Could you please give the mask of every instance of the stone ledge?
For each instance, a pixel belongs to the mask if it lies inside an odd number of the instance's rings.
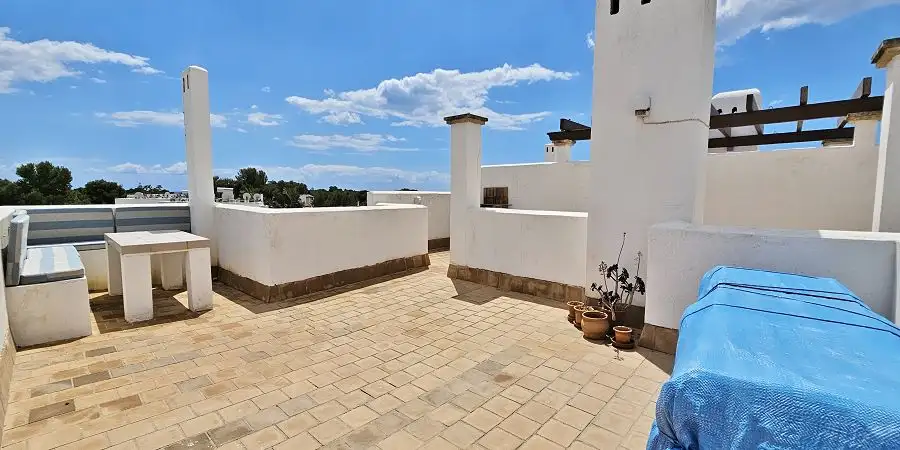
[[[563,302],[575,300],[580,301],[584,300],[584,288],[580,286],[574,286],[561,283],[517,276],[489,270],[450,264],[447,274],[449,278],[467,281],[496,288],[502,291],[516,292]]]
[[[650,324],[645,324],[642,331],[638,344],[639,346],[660,352],[674,355],[676,351],[678,338],[678,330],[666,328]]]
[[[428,251],[429,253],[447,250],[449,250],[450,246],[450,237],[442,238],[430,239],[428,242]]]
[[[236,274],[220,266],[218,272],[219,281],[267,303],[276,302],[319,292],[410,270],[427,268],[430,264],[430,258],[428,254],[390,260],[373,265],[344,270],[303,280],[270,286]]]
[[[5,420],[8,405],[10,389],[14,366],[14,362],[17,350],[12,340],[11,333],[7,330],[6,335],[3,339],[2,346],[0,349],[0,420]],[[0,442],[2,442],[3,431],[0,429]]]

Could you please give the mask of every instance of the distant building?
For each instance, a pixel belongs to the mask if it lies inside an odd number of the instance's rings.
[[[314,196],[310,194],[301,194],[299,197],[300,204],[304,207],[313,207],[314,205]]]

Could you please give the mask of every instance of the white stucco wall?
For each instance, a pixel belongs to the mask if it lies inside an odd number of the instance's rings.
[[[273,285],[302,280],[329,273],[427,253],[428,211],[426,207],[415,205],[400,205],[334,208],[266,209],[244,206],[219,204],[217,208],[216,226],[220,242],[220,266],[234,273],[267,285]]]
[[[406,191],[368,191],[367,196],[367,205],[373,206],[379,203],[404,204],[414,204],[415,197],[422,197],[421,205],[428,207],[428,239],[448,238],[450,234],[450,192]]]
[[[684,223],[666,223],[651,227],[649,235],[649,256],[645,321],[654,325],[677,329],[684,309],[697,300],[699,281],[708,270],[717,265],[726,265],[834,278],[843,283],[875,311],[893,320],[897,303],[897,251],[900,234],[844,231],[805,231],[697,226]]]
[[[741,226],[796,229],[823,229],[865,231],[871,231],[878,152],[873,148],[841,147],[770,151],[708,154],[706,159],[707,177],[704,223],[711,225]]]
[[[508,187],[511,208],[523,210],[536,210],[582,212],[587,211],[589,166],[589,161],[577,161],[573,162],[516,164],[482,166],[482,187]]]
[[[8,316],[5,288],[5,264],[0,263],[0,291],[0,353],[6,353],[2,347],[6,342],[5,338],[9,329]],[[0,249],[5,249],[8,243],[9,221],[13,212],[17,208],[11,207],[0,207]]]
[[[584,285],[587,214],[575,212],[531,211],[479,208],[471,208],[469,212],[472,239],[466,247],[468,266],[521,276],[579,286]]]

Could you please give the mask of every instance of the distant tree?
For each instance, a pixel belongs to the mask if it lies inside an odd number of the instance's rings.
[[[85,188],[77,188],[70,191],[66,196],[64,200],[64,204],[83,204],[98,203],[91,200],[90,196],[86,194]],[[108,203],[114,203],[114,199],[113,201]]]
[[[405,188],[401,188],[400,191],[417,191],[417,189]]]
[[[125,194],[134,194],[140,192],[146,194],[165,194],[171,192],[160,185],[155,186],[149,185],[144,185],[139,183],[137,186],[125,190]]]
[[[242,192],[255,193],[262,193],[268,181],[268,177],[264,171],[253,167],[249,167],[240,169],[234,181],[239,185]]]
[[[0,205],[21,205],[22,201],[18,185],[14,182],[6,179],[0,179]]]
[[[61,166],[57,166],[48,161],[36,163],[26,163],[17,167],[16,174],[21,178],[16,183],[20,192],[24,196],[25,204],[62,204],[71,189],[72,175],[68,168]]]
[[[83,194],[87,199],[86,203],[97,204],[111,204],[115,203],[115,199],[125,197],[126,193],[125,189],[119,183],[102,179],[91,181],[85,184],[81,190]]]

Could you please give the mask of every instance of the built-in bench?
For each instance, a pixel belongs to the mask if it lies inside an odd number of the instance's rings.
[[[90,306],[87,281],[84,268],[76,248],[72,245],[64,245],[28,247],[30,216],[26,214],[18,214],[10,220],[9,241],[6,252],[5,291],[10,329],[16,345],[22,347],[91,335]]]
[[[190,210],[187,204],[159,205],[83,205],[61,206],[31,206],[16,213],[21,214],[26,213],[32,218],[27,241],[29,248],[34,248],[51,245],[70,244],[79,252],[90,291],[106,291],[108,284],[108,268],[104,237],[104,233],[121,232],[165,230],[180,230],[190,232]],[[159,282],[159,263],[154,265],[154,278]]]

